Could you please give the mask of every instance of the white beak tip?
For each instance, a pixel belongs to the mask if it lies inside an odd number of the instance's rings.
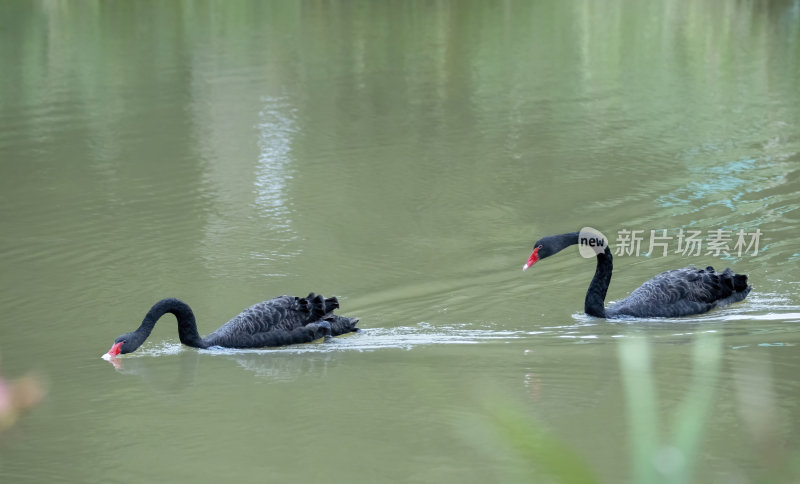
[[[530,266],[530,265],[526,263],[526,264],[523,265],[522,271],[526,271]]]

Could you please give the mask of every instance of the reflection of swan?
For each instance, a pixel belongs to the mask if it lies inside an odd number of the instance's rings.
[[[184,386],[194,378],[194,367],[201,356],[216,357],[234,361],[243,368],[263,378],[276,381],[289,381],[305,374],[324,374],[337,360],[339,352],[368,352],[384,350],[410,350],[418,346],[464,344],[470,345],[488,342],[502,342],[524,338],[526,333],[521,331],[499,330],[476,328],[467,324],[436,326],[426,323],[419,323],[414,326],[403,326],[388,328],[374,328],[336,338],[323,344],[310,343],[269,349],[238,349],[214,347],[197,351],[187,350],[178,343],[169,343],[156,348],[149,346],[127,358],[108,358],[120,373],[133,374],[149,380],[151,376],[149,370],[159,358],[151,357],[180,354],[182,364],[180,379]],[[194,363],[184,365],[184,360]]]
[[[314,350],[303,352],[302,356],[298,356],[297,352],[266,350],[247,352],[247,350],[234,350],[217,347],[201,351],[185,351],[179,344],[169,344],[150,354],[137,353],[136,357],[121,358],[113,357],[108,360],[119,373],[139,377],[152,388],[162,393],[179,393],[191,386],[195,379],[198,363],[202,356],[217,357],[232,361],[248,371],[252,371],[259,377],[274,381],[291,381],[304,374],[326,374],[329,363],[335,358],[335,352]],[[175,376],[165,376],[161,359],[150,357],[176,353],[180,361],[179,370]],[[311,346],[329,346],[312,344]]]
[[[657,275],[632,292],[629,296],[606,309],[604,302],[611,278],[613,265],[611,252],[606,245],[604,252],[597,253],[596,272],[588,289],[585,300],[585,312],[591,316],[609,318],[625,316],[640,317],[677,317],[707,312],[713,308],[743,300],[751,290],[746,275],[736,274],[729,269],[719,273],[710,266],[704,269],[689,267],[667,271]],[[579,231],[542,238],[535,243],[533,251],[523,269],[525,270],[537,262],[579,242]]]
[[[304,343],[324,337],[335,336],[356,331],[357,318],[348,318],[334,315],[333,311],[340,306],[336,298],[326,298],[312,293],[304,298],[283,296],[253,305],[204,338],[199,336],[194,315],[190,307],[178,299],[170,298],[159,301],[148,312],[139,328],[132,332],[119,336],[106,356],[110,357],[135,351],[148,337],[159,318],[168,312],[176,316],[181,343],[198,348],[217,346],[229,348],[256,348]]]
[[[192,385],[196,375],[196,371],[200,356],[197,351],[182,351],[178,344],[172,349],[158,352],[162,355],[169,354],[179,357],[179,363],[177,371],[172,365],[166,370],[160,359],[144,357],[128,358],[123,359],[114,357],[108,359],[118,373],[125,375],[135,376],[141,379],[152,389],[159,393],[174,394],[181,393]],[[158,371],[154,370],[158,364]]]
[[[323,376],[327,374],[328,366],[336,363],[336,356],[329,352],[317,352],[315,353],[306,353],[301,356],[288,353],[272,354],[267,358],[259,354],[240,354],[226,358],[232,360],[246,370],[253,372],[259,377],[273,382],[286,382],[296,380],[299,376],[308,375],[318,375]]]

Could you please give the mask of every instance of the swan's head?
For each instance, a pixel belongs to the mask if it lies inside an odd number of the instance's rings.
[[[532,253],[523,267],[523,271],[525,271],[538,261],[555,254],[565,248],[578,242],[578,232],[573,233],[563,234],[544,237],[538,240],[534,243],[534,247]]]
[[[134,332],[122,335],[117,338],[112,346],[104,356],[111,357],[115,357],[121,354],[131,353],[137,349],[143,342],[141,336],[140,336]]]

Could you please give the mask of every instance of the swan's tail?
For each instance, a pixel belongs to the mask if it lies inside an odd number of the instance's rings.
[[[332,315],[325,320],[331,323],[331,332],[333,336],[339,335],[352,332],[357,332],[360,330],[355,325],[359,322],[359,318],[352,318],[335,315]]]
[[[325,298],[312,292],[307,297],[298,299],[301,308],[306,311],[309,311],[314,319],[321,319],[333,312],[335,309],[339,308],[337,297]]]
[[[359,322],[359,318],[352,318],[335,315],[332,312],[340,307],[336,297],[326,298],[320,295],[311,292],[306,298],[300,298],[297,300],[303,310],[308,311],[312,317],[309,318],[309,322],[323,320],[329,322],[331,326],[331,335],[335,336],[347,333],[360,331],[355,325]]]
[[[720,281],[731,292],[727,296],[717,302],[718,307],[741,301],[748,295],[752,288],[752,286],[748,285],[748,279],[747,275],[734,273],[730,268],[726,268],[722,273],[719,273]]]

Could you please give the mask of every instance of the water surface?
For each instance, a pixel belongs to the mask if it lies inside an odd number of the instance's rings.
[[[620,341],[642,337],[651,342],[661,424],[667,435],[693,372],[692,343],[700,333],[715,336],[724,349],[712,414],[706,422],[695,476],[699,482],[754,482],[787,465],[799,451],[800,308],[797,241],[800,210],[800,10],[798,2],[278,2],[107,2],[5,1],[0,6],[0,351],[3,374],[14,377],[35,369],[49,382],[48,398],[0,441],[0,479],[4,482],[285,482],[503,482],[521,480],[528,465],[492,427],[489,408],[510,402],[572,449],[607,483],[631,479],[627,415],[618,357]],[[657,272],[687,265],[731,267],[748,275],[755,289],[743,304],[680,320],[604,321],[580,313],[594,264],[570,250],[521,273],[535,238],[593,226],[615,239],[620,230],[746,231],[763,233],[757,254],[683,255],[654,256],[617,256],[609,300],[618,300]],[[343,314],[360,316],[361,335],[276,350],[196,350],[179,346],[173,320],[165,317],[141,350],[122,359],[119,370],[99,358],[117,335],[134,329],[152,303],[165,296],[179,297],[193,306],[203,335],[255,302],[283,294],[304,295],[310,291],[339,296]],[[762,414],[772,440],[763,443],[750,425],[752,414]],[[749,392],[765,396],[750,405],[741,397]]]

